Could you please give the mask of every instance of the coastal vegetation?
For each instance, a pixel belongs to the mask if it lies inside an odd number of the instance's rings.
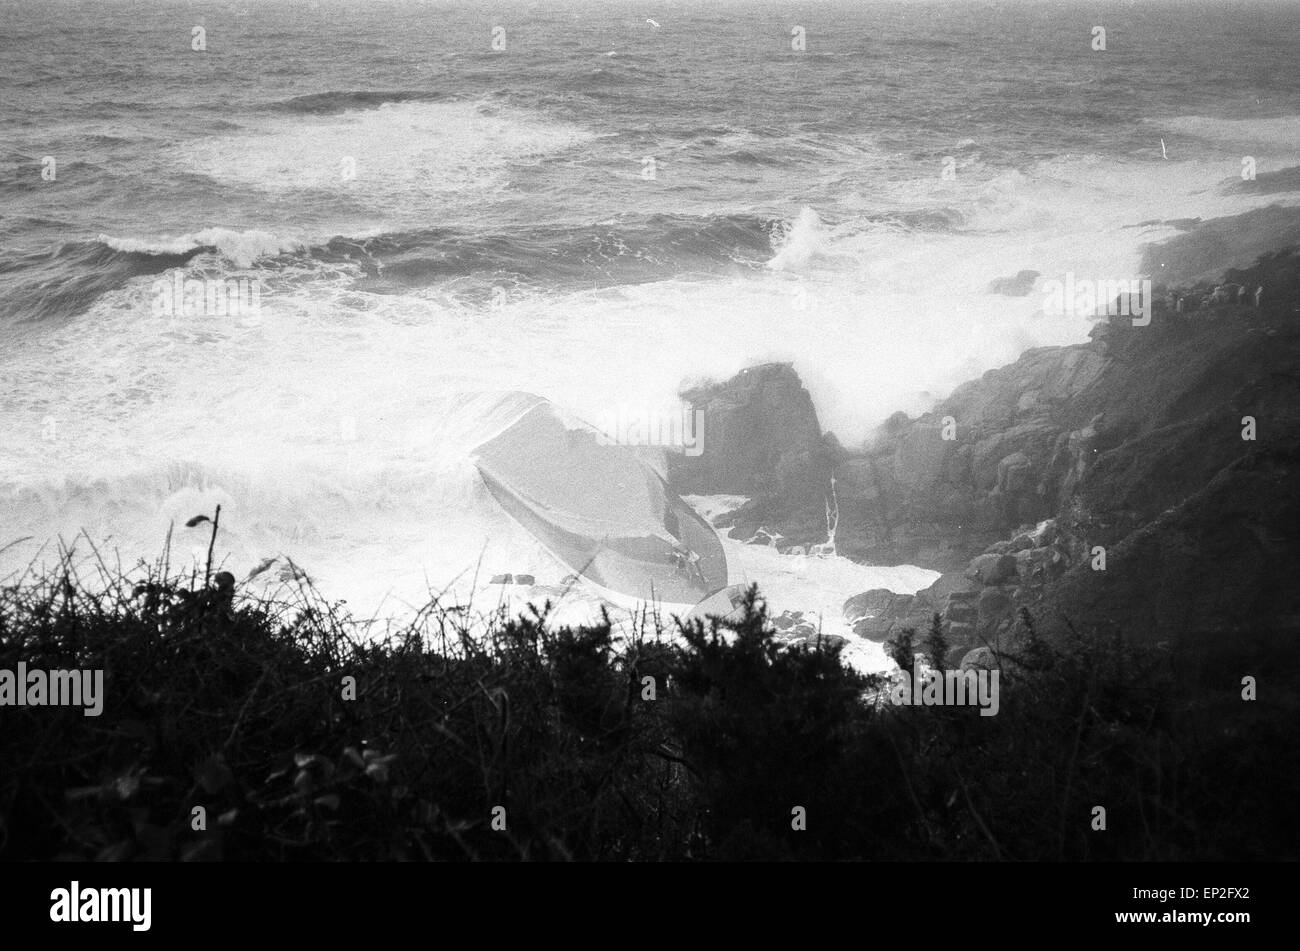
[[[1169,644],[1145,645],[1115,636],[1043,640],[1026,610],[1015,634],[995,649],[1002,675],[999,713],[983,718],[975,707],[894,706],[883,675],[864,676],[847,666],[830,640],[790,648],[780,645],[756,590],[734,620],[677,624],[647,616],[624,638],[609,623],[558,629],[545,615],[475,619],[436,600],[402,625],[377,633],[300,580],[272,598],[238,590],[226,573],[182,575],[162,563],[82,581],[69,552],[60,569],[0,588],[0,668],[103,669],[105,681],[100,716],[72,707],[0,707],[0,859],[195,860],[1107,860],[1296,858],[1297,854],[1295,673],[1277,651],[1213,667]],[[917,635],[917,652],[943,664],[942,631]],[[1259,678],[1258,698],[1245,701],[1235,670],[1249,668]]]

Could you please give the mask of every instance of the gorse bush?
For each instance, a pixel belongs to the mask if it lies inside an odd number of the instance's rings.
[[[252,598],[237,593],[230,575],[183,579],[158,568],[82,584],[68,557],[60,570],[0,589],[0,669],[103,669],[104,713],[88,718],[79,707],[0,707],[0,858],[251,860],[1165,859],[1296,857],[1297,726],[1283,704],[1241,701],[1235,675],[1192,678],[1177,673],[1176,653],[1084,638],[1050,646],[1037,639],[1027,614],[1015,641],[1003,650],[1000,712],[983,718],[974,707],[892,707],[884,676],[857,674],[832,646],[787,649],[779,644],[755,590],[738,620],[664,626],[647,619],[619,637],[609,622],[556,630],[544,613],[473,620],[435,600],[405,625],[378,633],[351,619],[301,580],[282,597]],[[920,645],[894,645],[900,665],[915,651],[942,659],[942,633],[936,625]],[[1107,831],[1091,828],[1093,806],[1107,809]]]

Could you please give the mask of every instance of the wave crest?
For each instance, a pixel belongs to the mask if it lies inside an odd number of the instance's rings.
[[[298,113],[324,115],[360,109],[373,109],[389,103],[422,102],[438,101],[447,98],[447,94],[436,91],[413,91],[409,90],[375,91],[330,91],[294,97],[274,104],[277,110]]]
[[[174,237],[136,238],[116,237],[100,234],[99,241],[116,251],[135,254],[174,256],[201,250],[215,252],[237,266],[248,267],[260,258],[271,257],[301,249],[304,245],[300,241],[282,238],[268,232],[256,230],[238,230],[214,227]]]

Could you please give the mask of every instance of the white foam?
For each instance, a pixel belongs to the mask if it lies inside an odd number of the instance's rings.
[[[511,167],[589,142],[594,136],[580,127],[515,108],[468,101],[388,103],[373,109],[359,109],[328,116],[298,115],[269,118],[237,133],[194,140],[179,148],[172,157],[186,171],[202,173],[220,181],[283,196],[322,190],[350,198],[368,207],[407,219],[419,214],[428,225],[427,210],[450,203],[462,208],[507,186]]]
[[[1261,145],[1273,148],[1285,149],[1294,155],[1300,142],[1300,114],[1276,117],[1233,119],[1199,116],[1180,116],[1149,121],[1164,129],[1181,134],[1212,141],[1231,144],[1236,148],[1247,148]]]
[[[805,206],[795,219],[773,237],[777,253],[766,263],[769,268],[780,271],[804,269],[816,259],[831,256],[831,236],[816,211]]]
[[[284,238],[259,230],[237,230],[215,227],[174,237],[166,235],[146,238],[117,237],[101,234],[98,240],[121,252],[164,255],[179,254],[201,247],[213,247],[223,257],[235,265],[246,267],[264,256],[273,256],[301,248],[305,242],[301,240]]]
[[[154,316],[149,276],[106,295],[74,322],[11,335],[4,348],[0,469],[0,547],[19,535],[70,536],[83,527],[122,551],[125,562],[155,556],[169,525],[222,504],[225,529],[219,546],[240,576],[268,555],[288,554],[320,580],[330,595],[362,604],[420,602],[430,590],[506,572],[528,572],[555,583],[562,573],[483,493],[463,452],[474,426],[457,424],[465,396],[483,388],[532,390],[592,420],[612,405],[670,407],[683,380],[725,379],[759,360],[791,360],[812,393],[822,424],[851,445],[899,407],[918,413],[959,383],[1016,358],[1027,346],[1082,341],[1092,324],[1084,319],[1043,317],[1040,295],[1012,299],[988,293],[989,281],[1022,270],[1120,278],[1136,271],[1142,243],[1175,232],[1167,227],[1130,228],[1135,221],[1232,213],[1262,199],[1220,194],[1213,161],[1136,159],[1127,163],[1065,158],[1022,172],[881,184],[876,196],[797,214],[773,254],[774,266],[744,274],[607,288],[513,295],[503,306],[486,311],[463,305],[437,287],[406,295],[368,293],[353,286],[359,267],[295,261],[291,268],[241,270],[240,265],[283,245],[279,237],[210,229],[145,248],[215,244],[231,253],[222,273],[260,279],[262,314],[255,321]],[[505,181],[513,160],[583,140],[583,131],[505,109],[492,113],[470,104],[412,103],[343,116],[274,118],[242,139],[182,154],[230,180],[291,191],[354,145],[387,184],[373,192],[382,201],[406,201],[413,164],[425,155],[470,199],[480,184]],[[743,576],[758,579],[775,606],[820,611],[830,624],[844,598],[872,587],[917,588],[926,580],[913,569],[869,568],[834,559],[792,559],[752,547],[734,553]],[[855,213],[880,207],[881,196],[901,212],[949,206],[963,212],[965,231],[917,233]],[[0,575],[33,554],[29,544],[4,555]],[[185,274],[207,273],[211,260],[191,263]],[[207,545],[201,530],[179,546]],[[401,135],[403,122],[428,135]]]

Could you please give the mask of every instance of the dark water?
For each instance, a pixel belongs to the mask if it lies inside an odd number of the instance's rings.
[[[391,281],[368,281],[374,291],[474,277],[564,289],[587,282],[643,281],[766,261],[772,225],[810,205],[829,221],[940,229],[980,223],[960,195],[923,198],[907,186],[935,178],[945,155],[955,156],[964,181],[979,184],[1065,156],[1132,161],[1158,153],[1160,136],[1177,156],[1206,153],[1202,128],[1159,125],[1172,117],[1269,121],[1298,112],[1300,18],[1293,4],[1028,3],[596,4],[287,3],[20,3],[8,6],[0,41],[4,95],[1,183],[6,311],[24,317],[67,315],[130,275],[178,265],[177,258],[123,260],[77,242],[131,238],[154,250],[173,247],[161,239],[220,229],[267,232],[280,242],[318,248],[337,236],[357,240],[357,258],[391,266]],[[1107,28],[1107,52],[1091,50],[1091,28]],[[656,159],[656,184],[644,188],[642,159]],[[46,155],[58,161],[55,184],[39,176]],[[348,155],[357,161],[357,178],[344,181],[340,164]],[[206,29],[206,52],[191,50],[193,27]],[[793,27],[804,27],[806,51],[791,50]],[[504,28],[505,51],[492,51],[493,27]],[[53,294],[37,289],[50,279],[72,284]],[[264,248],[225,239],[246,257]],[[64,244],[57,267],[43,259]]]

